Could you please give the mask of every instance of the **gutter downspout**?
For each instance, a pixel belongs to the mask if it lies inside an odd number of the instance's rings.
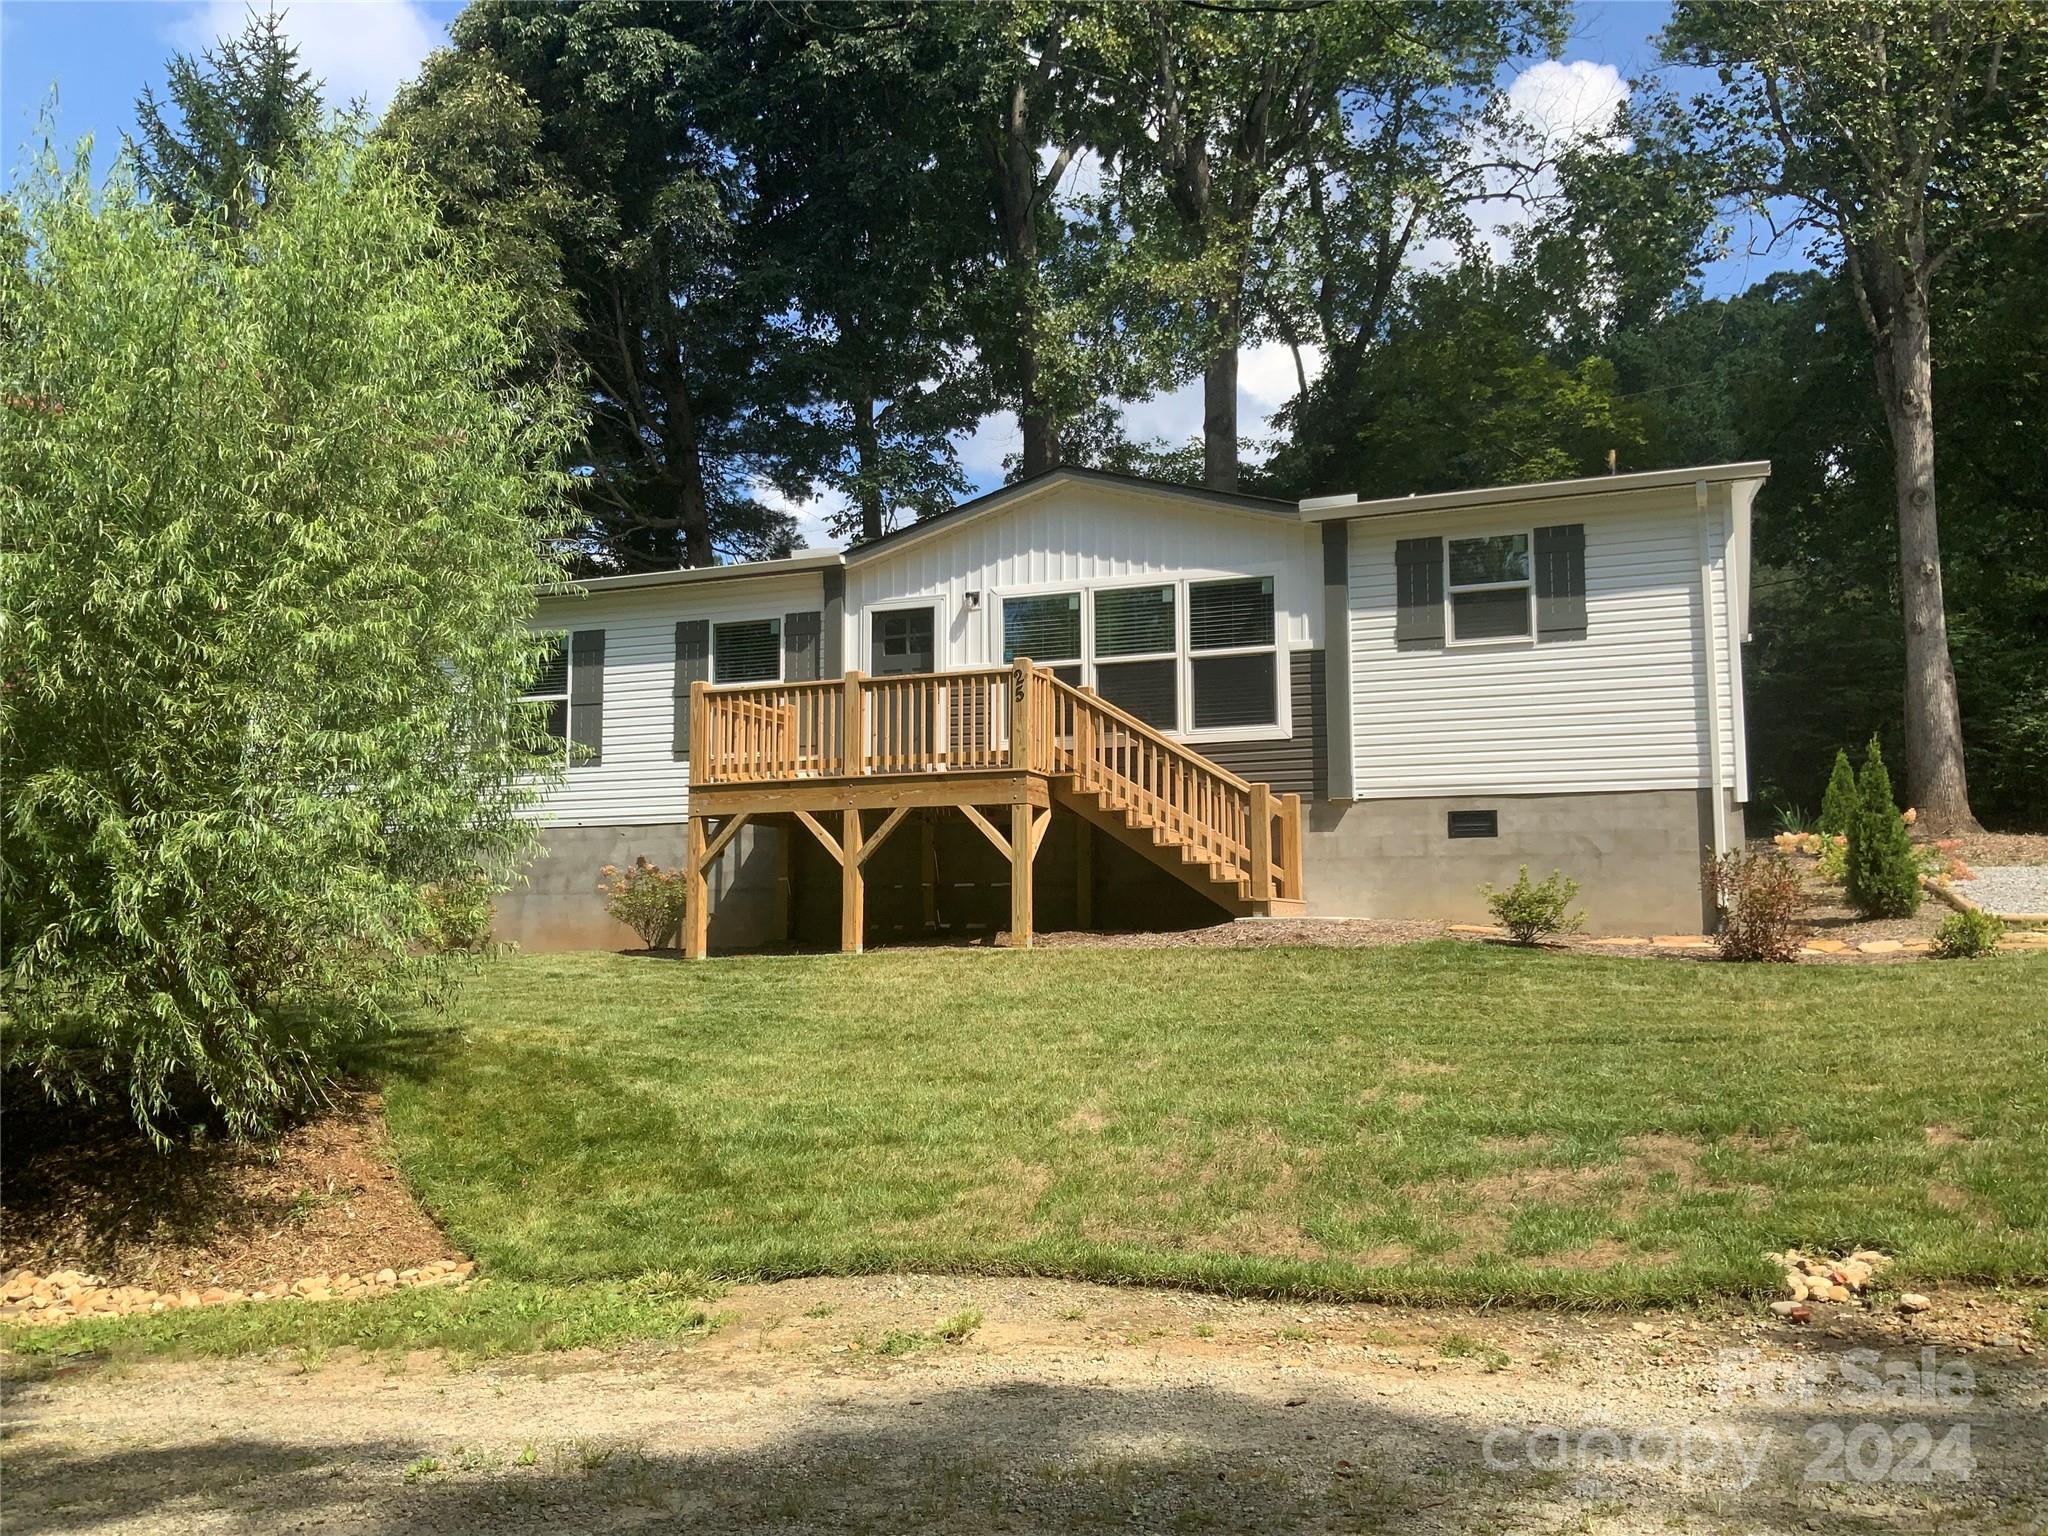
[[[1717,861],[1729,851],[1725,822],[1726,778],[1719,711],[1720,659],[1713,604],[1708,482],[1703,479],[1695,481],[1696,523],[1702,604],[1702,629],[1707,715],[1707,731],[1710,755],[1711,817],[1714,855]]]

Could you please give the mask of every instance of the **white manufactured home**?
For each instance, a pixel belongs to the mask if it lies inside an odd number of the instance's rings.
[[[1479,885],[1558,868],[1579,880],[1592,931],[1695,931],[1712,923],[1701,863],[1738,842],[1747,792],[1741,662],[1747,622],[1750,507],[1769,465],[1745,463],[1379,500],[1337,495],[1291,504],[1070,469],[1011,485],[870,544],[774,561],[596,579],[542,598],[537,624],[562,636],[562,664],[543,679],[567,767],[540,807],[545,855],[499,911],[499,934],[538,949],[622,945],[594,887],[601,868],[643,855],[702,879],[684,942],[695,951],[789,943],[839,947],[1080,927],[1147,928],[1266,913],[1467,920],[1484,915]]]

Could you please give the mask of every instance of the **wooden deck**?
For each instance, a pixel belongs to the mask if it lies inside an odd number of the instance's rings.
[[[687,955],[702,957],[709,937],[708,873],[739,832],[755,818],[779,817],[813,835],[841,870],[841,949],[861,949],[865,896],[863,866],[914,809],[953,808],[982,832],[1011,868],[1010,943],[1032,942],[1032,866],[1056,805],[1119,837],[1226,909],[1241,915],[1294,913],[1303,909],[1300,799],[1242,779],[1103,700],[1021,659],[1009,667],[954,672],[723,687],[694,683],[691,697]]]

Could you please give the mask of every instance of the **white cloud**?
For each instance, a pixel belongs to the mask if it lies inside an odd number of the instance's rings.
[[[1628,99],[1630,88],[1613,65],[1585,60],[1562,61],[1544,60],[1519,73],[1508,89],[1509,102],[1536,141],[1552,143],[1581,135],[1598,133],[1611,126],[1616,109]]]
[[[768,481],[756,479],[749,486],[750,494],[765,507],[794,516],[796,523],[796,539],[799,549],[826,550],[840,548],[840,541],[830,532],[828,519],[845,510],[847,503],[842,494],[817,485],[813,486],[810,496],[800,501],[787,497]]]
[[[362,97],[374,112],[382,112],[399,85],[411,77],[430,51],[445,42],[444,29],[415,0],[293,0],[279,6],[284,30],[299,49],[302,66],[323,82],[326,104],[339,109]],[[246,0],[206,0],[170,23],[166,30],[176,47],[195,53],[243,30],[251,8]]]
[[[1001,411],[982,418],[971,433],[955,439],[959,452],[959,462],[978,490],[986,490],[1002,484],[1005,476],[1004,458],[1022,453],[1021,430],[1015,412]]]

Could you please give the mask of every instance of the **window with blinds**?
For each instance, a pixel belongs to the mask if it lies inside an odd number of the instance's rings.
[[[1093,593],[1094,648],[1096,689],[1105,699],[1157,728],[1171,731],[1180,729],[1176,589],[1172,584],[1100,591]]]
[[[1278,720],[1277,641],[1272,577],[1194,584],[1189,586],[1189,690],[1193,729],[1216,730],[1274,725]]]
[[[715,623],[712,628],[713,682],[720,685],[780,680],[782,659],[780,618]]]
[[[561,743],[566,755],[568,738],[569,691],[569,651],[567,633],[553,633],[546,636],[549,648],[534,678],[522,696],[527,700],[543,704],[542,725],[546,734]]]

